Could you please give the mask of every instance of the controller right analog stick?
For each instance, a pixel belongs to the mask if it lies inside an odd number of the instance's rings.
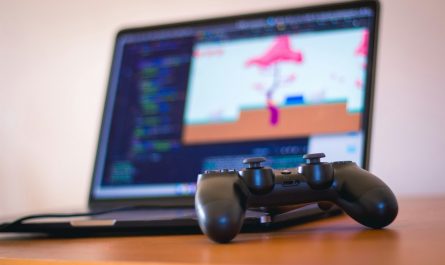
[[[329,163],[319,161],[321,158],[325,157],[325,153],[315,153],[313,154],[307,154],[302,157],[308,160],[307,164],[303,164],[298,167],[298,172],[302,174],[306,177],[307,182],[310,187],[317,190],[321,189],[325,189],[330,187],[333,181],[333,166]]]

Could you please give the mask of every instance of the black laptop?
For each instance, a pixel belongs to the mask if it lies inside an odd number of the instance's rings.
[[[137,234],[199,232],[193,205],[197,176],[200,172],[225,168],[241,169],[243,158],[263,156],[268,158],[267,165],[277,169],[294,167],[303,162],[302,154],[324,152],[329,161],[352,160],[364,168],[368,167],[371,125],[372,103],[379,5],[377,1],[356,1],[303,8],[291,9],[122,30],[117,34],[88,205],[93,216],[43,215],[13,223],[5,221],[0,229],[4,232],[39,232],[60,235],[92,235],[112,233],[133,233]],[[285,210],[265,211],[248,211],[243,230],[256,231],[335,214],[339,210],[323,211],[314,204]]]

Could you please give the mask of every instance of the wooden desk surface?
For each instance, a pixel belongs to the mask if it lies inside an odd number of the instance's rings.
[[[436,198],[413,198],[400,200],[399,217],[385,230],[370,230],[358,224],[345,215],[309,223],[269,233],[241,234],[235,239],[234,243],[223,245],[212,243],[202,235],[157,236],[69,239],[35,239],[9,235],[0,237],[0,264],[22,265],[59,264],[69,265],[78,264],[133,264],[137,262],[148,264],[252,264],[258,265],[270,264],[445,264],[445,196]]]

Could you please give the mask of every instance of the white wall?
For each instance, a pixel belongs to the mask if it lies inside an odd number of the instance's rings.
[[[82,206],[86,203],[111,56],[114,35],[119,28],[136,25],[145,25],[157,23],[297,6],[317,2],[308,0],[253,0],[123,1],[66,1],[48,0],[34,1],[0,0],[0,216],[30,211],[41,211],[47,209]],[[386,181],[398,195],[445,194],[444,160],[441,155],[445,147],[445,102],[445,76],[443,63],[445,58],[445,3],[439,0],[384,0],[378,59],[377,82],[371,164],[371,170]]]

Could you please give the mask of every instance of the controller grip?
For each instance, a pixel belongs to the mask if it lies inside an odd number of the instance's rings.
[[[396,197],[387,185],[376,176],[354,165],[350,166],[335,168],[335,185],[339,196],[337,198],[335,203],[339,205],[348,215],[363,225],[373,228],[382,228],[392,223],[398,213],[398,205]]]
[[[360,213],[360,215],[356,215],[356,220],[362,224],[369,227],[374,228],[382,228],[388,225],[393,222],[396,217],[398,213],[398,207],[396,199],[394,195],[391,190],[387,187],[380,187],[369,191],[361,196],[359,200],[359,204],[361,205],[363,213]]]
[[[209,238],[216,242],[222,243],[226,243],[232,240],[240,231],[243,223],[246,207],[247,196],[243,188],[243,183],[236,174],[223,176],[200,176],[195,197],[195,206],[200,228]]]

